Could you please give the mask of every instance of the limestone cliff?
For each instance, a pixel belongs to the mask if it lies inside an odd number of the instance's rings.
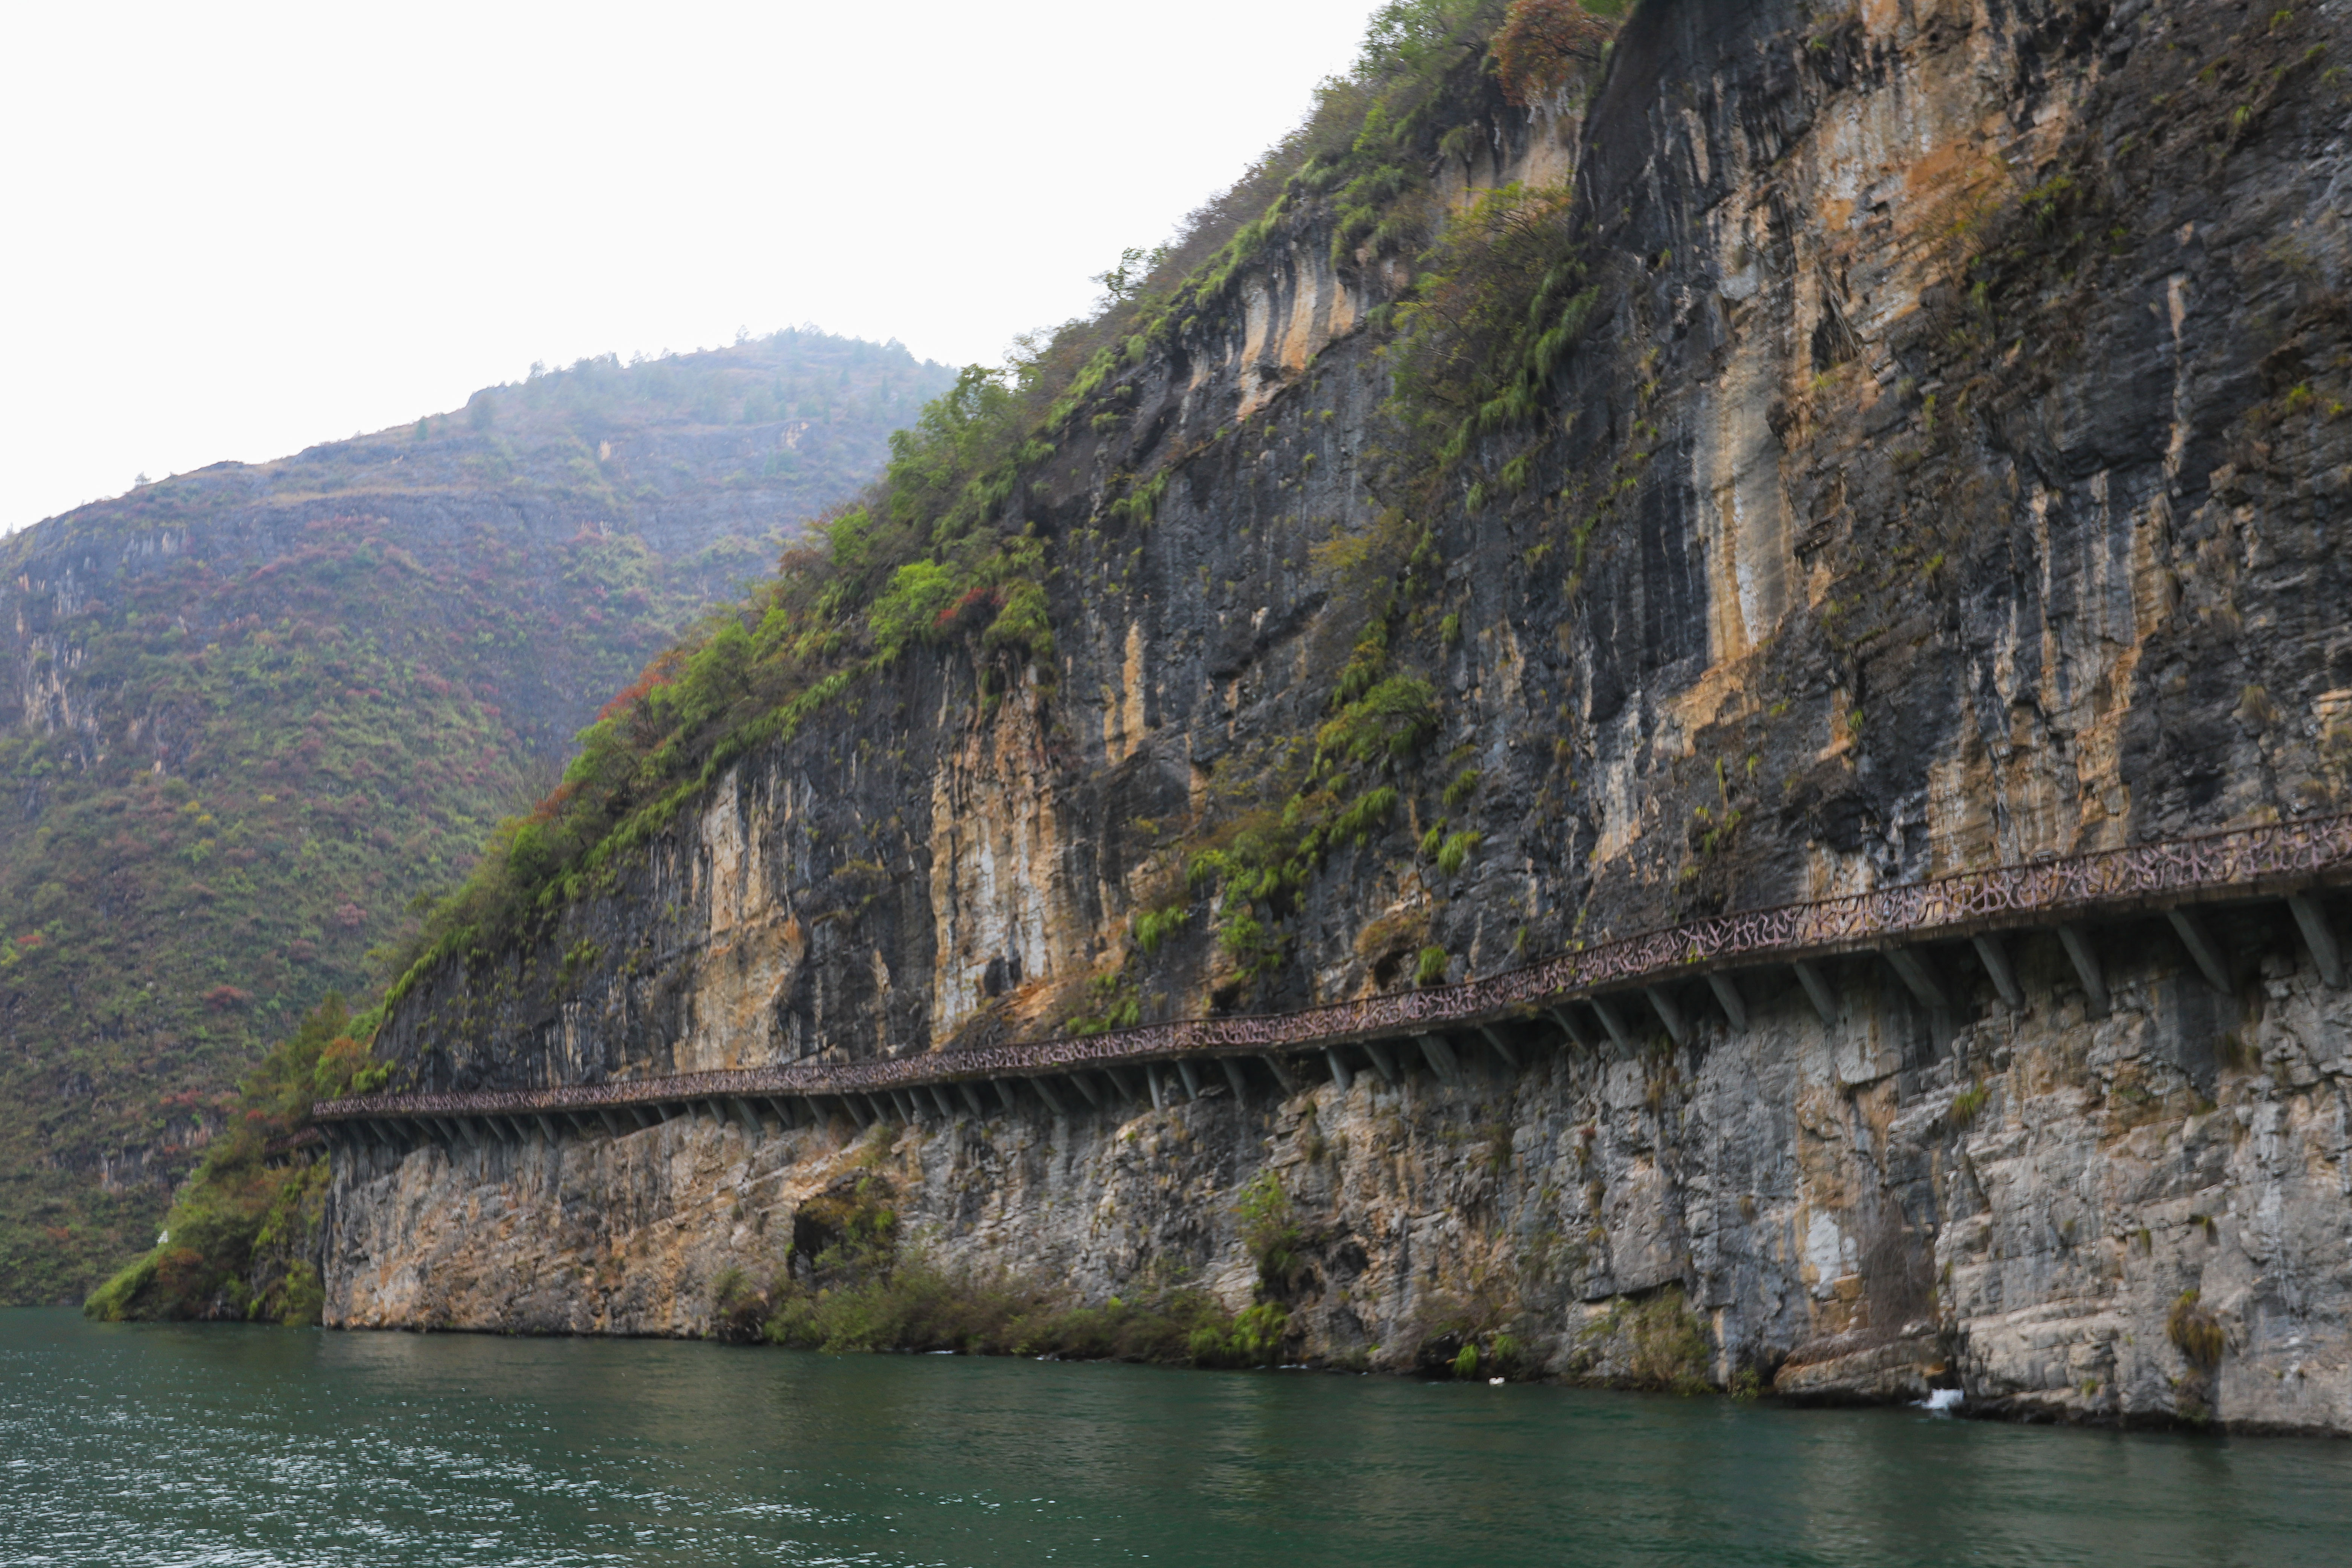
[[[2048,0],[1659,0],[1635,9],[1590,99],[1459,101],[1430,187],[1457,212],[1484,186],[1574,176],[1553,220],[1573,243],[1583,304],[1535,410],[1443,471],[1419,461],[1391,398],[1408,260],[1296,219],[1226,299],[1102,385],[1006,505],[1053,551],[1051,659],[1012,664],[972,639],[915,647],[731,769],[667,830],[521,943],[450,959],[407,992],[378,1043],[417,1089],[548,1086],[741,1065],[947,1052],[1092,1017],[1282,1008],[1469,973],[1665,921],[2342,806],[2352,646],[2336,623],[2352,450],[2346,328],[2346,8]],[[1962,951],[1942,964],[1949,1005],[1930,1009],[1884,964],[1846,963],[1826,1017],[1792,979],[1665,1036],[1580,1047],[1536,1025],[1429,1074],[1392,1065],[1282,1093],[1218,1083],[1178,1107],[987,1113],[850,1139],[846,1122],[761,1140],[704,1123],[480,1150],[358,1155],[339,1167],[327,1253],[330,1321],[694,1333],[719,1271],[778,1260],[797,1204],[886,1137],[906,1213],[941,1258],[1037,1271],[1093,1298],[1181,1272],[1247,1299],[1233,1195],[1263,1169],[1280,1171],[1310,1240],[1290,1301],[1305,1354],[1403,1365],[1505,1326],[1555,1373],[1645,1381],[1685,1303],[1705,1326],[1706,1376],[1814,1397],[1890,1396],[1958,1381],[1981,1407],[2352,1431],[2352,1089],[2346,995],[2326,986],[2280,910],[2252,904],[2216,921],[2218,990],[2158,922],[2106,931],[2104,1006],[2052,933],[2018,947],[2019,1006]],[[1389,715],[1386,801],[1318,806],[1367,647],[1430,695]]]

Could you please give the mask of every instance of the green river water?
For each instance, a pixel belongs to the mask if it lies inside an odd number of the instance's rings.
[[[214,1326],[95,1326],[59,1310],[0,1311],[0,1564],[994,1564],[1127,1563],[1310,1565],[1971,1563],[2352,1564],[2352,1444],[2052,1430],[1958,1421],[1917,1411],[1797,1412],[1731,1402],[1291,1373],[1223,1373],[949,1357],[841,1356],[687,1343],[341,1333]]]

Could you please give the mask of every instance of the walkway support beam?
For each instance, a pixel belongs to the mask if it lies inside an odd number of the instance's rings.
[[[2058,934],[2083,985],[2090,1013],[2095,1016],[2104,1016],[2110,1009],[2110,1000],[2097,956],[2087,933],[2082,927],[2073,924],[2058,926]]]
[[[1458,1060],[1448,1041],[1441,1035],[1428,1034],[1417,1037],[1417,1043],[1433,1072],[1449,1087],[1458,1087],[1462,1080]]]
[[[1724,972],[1712,970],[1706,977],[1710,990],[1724,1012],[1727,1020],[1734,1030],[1744,1033],[1748,1029],[1748,1016],[1745,1002],[1733,975]]]
[[[1840,1011],[1837,997],[1820,970],[1814,963],[1801,961],[1792,964],[1792,970],[1823,1025],[1833,1027],[1839,1022]]]
[[[1948,1011],[1951,1005],[1948,996],[1933,967],[1931,959],[1923,952],[1901,946],[1890,946],[1881,950],[1884,956],[1915,998],[1930,1011]]]
[[[1564,1003],[1546,1010],[1567,1036],[1578,1047],[1587,1050],[1593,1049],[1597,1044],[1578,1016],[1573,1005]]]
[[[2013,1012],[2022,1013],[2025,1007],[2023,994],[2017,980],[2001,937],[1997,933],[1979,933],[1971,938],[1972,946],[2004,1004]]]
[[[1677,1047],[1687,1046],[1689,1037],[1688,1024],[1678,1004],[1669,990],[1661,984],[1643,987],[1645,994],[1653,1008],[1665,1026],[1670,1037]]]
[[[1325,1054],[1332,1073],[1333,1080],[1343,1096],[1351,1089],[1352,1074],[1336,1047],[1326,1047]]]
[[[2190,910],[2176,908],[2166,910],[2168,922],[2211,989],[2220,994],[2228,995],[2231,989],[2225,956],[2206,925]]]
[[[2336,989],[2346,985],[2346,971],[2340,949],[2332,928],[2317,898],[2310,892],[2298,892],[2288,896],[2286,902],[2326,984]]]

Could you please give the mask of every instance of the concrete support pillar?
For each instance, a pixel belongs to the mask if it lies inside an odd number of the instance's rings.
[[[2326,984],[2341,989],[2346,985],[2346,969],[2335,932],[2316,895],[2310,893],[2290,894],[2286,901]]]
[[[1670,1037],[1677,1047],[1687,1045],[1689,1037],[1688,1024],[1677,1002],[1669,989],[1662,985],[1644,986],[1644,992],[1653,1008],[1665,1026]]]
[[[1298,1083],[1279,1055],[1268,1053],[1260,1057],[1260,1060],[1265,1064],[1281,1087],[1286,1098],[1296,1095],[1298,1091]]]
[[[1488,1046],[1509,1069],[1516,1071],[1522,1066],[1517,1053],[1502,1037],[1498,1029],[1491,1026],[1482,1025],[1477,1026],[1479,1033]]]
[[[2190,910],[2176,908],[2166,911],[2168,921],[2208,984],[2218,994],[2228,995],[2231,990],[2225,955],[2203,921]]]
[[[1565,1003],[1549,1009],[1549,1013],[1570,1040],[1581,1049],[1591,1050],[1598,1043],[1590,1033],[1574,1004]]]
[[[1031,1080],[1055,1115],[1067,1117],[1069,1111],[1061,1096],[1055,1091],[1049,1076],[1040,1076]]]
[[[2089,1011],[2093,1016],[2103,1016],[2109,1011],[2110,1000],[2097,955],[2086,930],[2075,925],[2063,925],[2058,928],[2058,934],[2084,989]]]
[[[1384,1085],[1393,1088],[1402,1081],[1403,1075],[1397,1064],[1389,1045],[1383,1041],[1364,1041],[1361,1047]]]
[[[1081,1071],[1074,1071],[1066,1076],[1069,1082],[1076,1087],[1090,1107],[1098,1109],[1102,1104],[1101,1092],[1094,1082],[1090,1074]]]
[[[1984,933],[1971,937],[1971,943],[2000,998],[2012,1012],[2024,1011],[2024,998],[2008,955],[2003,939],[1999,933]]]
[[[1352,1082],[1352,1074],[1336,1047],[1327,1047],[1325,1053],[1332,1074],[1333,1081],[1344,1096],[1350,1089]]]
[[[1458,1061],[1449,1043],[1441,1035],[1418,1036],[1417,1041],[1425,1059],[1442,1081],[1451,1087],[1459,1087],[1462,1080]]]
[[[1180,1058],[1176,1065],[1189,1101],[1197,1101],[1201,1097],[1201,1085],[1196,1066],[1191,1058]]]
[[[959,1079],[955,1085],[961,1096],[976,1120],[985,1120],[987,1113],[976,1085],[970,1079]]]
[[[1015,1085],[1012,1079],[995,1079],[989,1081],[1008,1114],[1016,1114],[1020,1109]]]
[[[1743,996],[1733,975],[1725,972],[1710,972],[1706,977],[1708,986],[1725,1015],[1727,1020],[1734,1031],[1744,1032],[1749,1027],[1748,1012]]]
[[[1823,1025],[1833,1026],[1839,1022],[1840,1012],[1837,998],[1822,972],[1813,963],[1799,962],[1791,965],[1796,976]]]
[[[1238,1103],[1245,1101],[1247,1097],[1247,1081],[1239,1059],[1228,1056],[1216,1058]]]
[[[1879,950],[1909,991],[1922,1005],[1933,1011],[1949,1010],[1949,999],[1927,953],[1908,948],[1891,946]]]
[[[1595,996],[1590,999],[1591,1008],[1600,1019],[1612,1042],[1622,1050],[1632,1051],[1634,1043],[1628,1028],[1616,1010],[1613,1001],[1608,997]]]
[[[1167,1099],[1160,1066],[1156,1063],[1147,1063],[1143,1068],[1154,1110],[1165,1110]]]

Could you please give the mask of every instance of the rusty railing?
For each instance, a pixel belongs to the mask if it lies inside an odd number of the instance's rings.
[[[1177,1020],[1096,1034],[854,1063],[787,1065],[548,1089],[367,1095],[319,1103],[313,1116],[323,1122],[387,1117],[587,1109],[738,1096],[793,1097],[872,1093],[919,1085],[1209,1056],[1295,1051],[1527,1016],[1544,1006],[1717,970],[1779,963],[2125,910],[2291,889],[2352,870],[2352,814],[2241,828],[1945,877],[1830,899],[1720,915],[1607,942],[1462,984],[1361,998],[1286,1013]]]

